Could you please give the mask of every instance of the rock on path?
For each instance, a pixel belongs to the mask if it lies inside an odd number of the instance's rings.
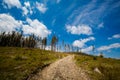
[[[66,57],[57,61],[54,63],[53,63],[49,66],[44,69],[36,75],[31,78],[31,80],[91,80],[89,78],[84,71],[85,70],[81,70],[83,69],[77,67],[74,60],[74,55],[70,55]]]

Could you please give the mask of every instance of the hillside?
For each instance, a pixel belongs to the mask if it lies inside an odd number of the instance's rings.
[[[119,80],[120,78],[119,73],[120,75],[120,60],[107,58],[98,57],[81,54],[70,53],[70,54],[54,52],[37,49],[24,48],[10,47],[0,47],[0,79],[3,80],[24,80],[29,79],[36,80],[40,78],[40,77],[42,73],[42,80],[50,80],[48,79],[50,76],[51,80],[55,79],[60,80],[68,80],[66,79],[73,80],[95,80]],[[49,77],[44,77],[47,76]],[[80,73],[79,71],[80,69]]]
[[[76,55],[75,57],[76,63],[79,67],[87,71],[87,73],[90,77],[91,79],[96,80],[120,80],[120,60],[109,58],[104,58],[95,56],[83,55]]]
[[[37,73],[37,71],[45,67],[46,66],[47,66],[51,63],[56,61],[56,60],[61,58],[67,55],[65,54],[57,53],[49,51],[46,51],[38,49],[21,48],[13,47],[0,47],[0,80],[24,80],[28,78],[31,74],[33,74]]]

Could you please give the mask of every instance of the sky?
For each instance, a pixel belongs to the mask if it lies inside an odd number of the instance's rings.
[[[70,44],[75,47],[79,47],[80,48],[82,52],[84,52],[88,54],[98,55],[101,51],[105,57],[119,58],[120,60],[120,1],[118,0],[0,0],[0,33],[6,31],[4,32],[19,31],[17,32],[23,31],[23,35],[35,34],[36,36],[52,38],[50,36],[57,35],[59,39],[59,45],[64,40],[65,43]],[[95,49],[95,51],[93,54],[92,49],[94,45]],[[49,42],[50,44],[50,39]]]

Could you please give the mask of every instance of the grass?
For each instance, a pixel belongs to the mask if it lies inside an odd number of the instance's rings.
[[[69,54],[58,53],[56,52],[46,51],[38,49],[21,48],[15,47],[0,47],[0,80],[24,80],[28,78],[30,74],[37,73],[35,72],[39,69],[41,69],[50,64],[61,58],[62,58],[68,55]],[[87,72],[91,79],[92,78],[94,80],[120,80],[120,60],[116,59],[105,58],[94,56],[87,55],[80,53],[82,54],[74,53],[69,53],[75,55],[76,64]],[[96,72],[95,69],[96,68],[98,68],[101,73]]]
[[[76,63],[77,65],[87,71],[88,75],[90,75],[90,77],[94,80],[120,80],[120,60],[115,59],[105,58],[94,56],[96,57],[85,55],[76,55],[75,57]],[[96,67],[101,73],[96,72],[95,69]]]
[[[67,55],[65,54],[52,52],[50,51],[46,51],[38,49],[21,48],[13,47],[0,47],[0,80],[25,80],[30,74],[35,72],[37,69],[41,69],[45,66],[57,60],[58,59],[62,58],[63,57]]]

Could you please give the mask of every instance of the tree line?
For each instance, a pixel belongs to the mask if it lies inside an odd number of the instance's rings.
[[[47,37],[43,38],[35,36],[34,34],[29,35],[28,34],[26,38],[22,33],[21,31],[21,33],[13,31],[11,32],[7,32],[9,33],[4,32],[0,33],[0,46],[6,47],[4,46],[13,47],[24,47],[33,48],[37,48],[38,46],[39,45],[41,46],[40,49],[44,49],[44,51],[47,45]],[[58,38],[54,35],[52,38],[51,43],[51,50],[54,51],[55,51],[57,42],[58,42]],[[38,44],[39,42],[40,44]]]
[[[8,33],[4,32],[0,34],[0,46],[4,46],[13,47],[25,47],[34,48],[36,44],[36,39],[34,35],[34,34],[27,37],[25,37],[21,34],[18,32],[12,31],[14,32],[9,33],[11,32]]]
[[[4,32],[0,33],[0,46],[16,47],[23,47],[34,48],[38,48],[38,45],[40,49],[44,49],[45,50],[48,45],[47,46],[48,42],[48,41],[47,37],[42,38],[34,35],[35,34],[28,35],[26,36],[22,34],[24,33],[20,32],[22,33],[13,31],[11,32],[7,32],[9,33]],[[57,36],[55,35],[53,35],[51,39],[52,40],[48,40],[50,41],[50,45],[48,46],[50,46],[50,50],[52,51],[56,51],[71,52],[79,52],[79,48],[77,47],[73,47],[73,46],[69,44],[65,44],[64,40],[60,43],[62,44],[58,44],[58,40],[59,41]]]

